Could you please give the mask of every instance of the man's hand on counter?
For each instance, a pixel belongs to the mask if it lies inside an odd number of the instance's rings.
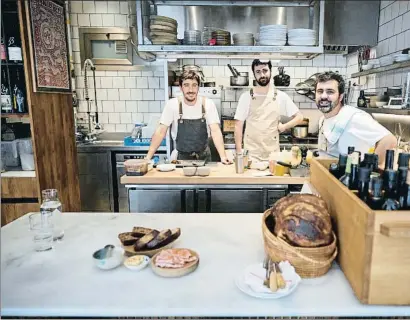
[[[221,163],[227,165],[234,163],[229,159],[226,157],[222,157],[221,159]]]
[[[279,133],[280,133],[284,132],[287,128],[285,127],[287,126],[282,123],[280,122],[279,121],[278,128]]]

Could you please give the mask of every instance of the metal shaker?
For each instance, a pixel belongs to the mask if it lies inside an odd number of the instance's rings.
[[[243,154],[236,154],[235,159],[235,169],[237,174],[245,173],[244,172],[244,158]]]

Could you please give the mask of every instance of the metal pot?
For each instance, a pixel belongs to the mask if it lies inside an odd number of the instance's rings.
[[[240,76],[234,77],[236,76],[230,76],[230,85],[233,86],[248,86],[249,84],[249,77],[247,76]]]
[[[308,133],[308,126],[304,125],[299,125],[297,126],[296,126],[291,129],[292,135],[293,137],[298,138],[303,138],[307,137]]]

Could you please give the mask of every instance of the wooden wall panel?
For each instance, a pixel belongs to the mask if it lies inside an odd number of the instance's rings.
[[[1,199],[8,198],[39,198],[39,194],[37,186],[37,179],[33,177],[1,177]]]
[[[27,27],[29,20],[26,9],[29,2],[19,1],[19,6],[20,22],[20,31],[22,35],[23,49],[23,58],[25,62],[25,75],[27,91],[27,97],[31,122],[31,128],[36,166],[36,173],[40,191],[49,188],[56,188],[59,192],[59,198],[62,203],[64,211],[81,211],[76,145],[75,140],[74,117],[71,94],[53,93],[41,93],[33,91],[32,63],[30,58],[31,36]]]
[[[37,203],[2,203],[1,206],[1,227],[24,215],[30,212],[39,212],[39,204]]]

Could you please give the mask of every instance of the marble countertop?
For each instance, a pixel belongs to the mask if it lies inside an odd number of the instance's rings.
[[[53,250],[41,253],[33,251],[31,235],[28,231],[28,219],[26,215],[1,228],[1,316],[116,317],[163,317],[167,316],[184,317],[222,317],[339,316],[361,317],[366,316],[410,316],[410,306],[374,306],[362,305],[356,298],[342,271],[335,264],[326,276],[315,279],[303,280],[291,295],[277,300],[263,300],[251,297],[241,292],[235,285],[235,279],[248,265],[263,261],[264,256],[260,214],[125,214],[103,213],[65,213],[62,218],[66,237],[56,244]],[[127,270],[123,265],[113,270],[103,271],[93,265],[92,252],[110,243],[119,246],[118,233],[132,230],[132,226],[142,226],[160,229],[180,227],[183,232],[175,246],[192,248],[200,254],[200,265],[196,271],[182,278],[162,278],[155,275],[149,267],[139,272]]]

